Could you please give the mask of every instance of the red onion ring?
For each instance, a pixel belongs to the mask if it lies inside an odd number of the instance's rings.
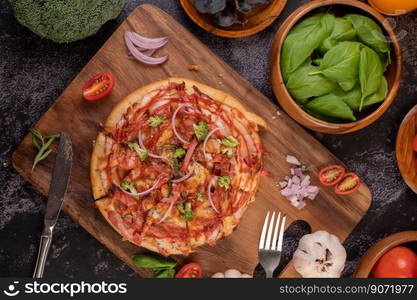
[[[203,153],[205,158],[207,156],[206,149],[206,145],[208,140],[211,136],[212,135],[217,131],[220,130],[224,129],[219,127],[217,128],[216,128],[209,132],[206,137],[203,143]]]
[[[148,157],[149,156],[153,158],[162,159],[163,157],[164,156],[157,155],[150,152],[149,152],[144,145],[143,138],[140,131],[138,133],[138,139],[140,147],[145,150],[148,151]]]
[[[215,206],[211,196],[211,189],[213,185],[217,179],[217,176],[214,176],[210,181],[210,182],[207,189],[207,195],[209,202],[211,206],[217,214],[218,213],[219,213],[218,209]]]
[[[185,107],[191,107],[191,105],[189,104],[182,104],[180,105],[179,105],[175,111],[174,111],[171,122],[172,122],[172,128],[175,135],[183,144],[190,144],[190,142],[182,138],[177,131],[175,125],[176,116],[179,111],[180,110]]]
[[[152,187],[142,192],[138,193],[132,193],[125,190],[118,185],[117,186],[122,192],[130,196],[135,197],[141,197],[146,195],[150,193],[157,188],[158,185],[161,179],[161,177],[158,177]]]
[[[171,215],[171,212],[173,208],[174,202],[175,200],[173,196],[170,201],[170,203],[169,207],[163,216],[157,223],[158,224],[162,223],[165,220]]]
[[[168,56],[166,56],[155,58],[144,54],[138,50],[130,39],[128,34],[126,32],[124,36],[124,37],[126,45],[132,56],[138,60],[139,61],[149,65],[156,65],[164,63],[168,58]]]
[[[184,181],[188,179],[193,174],[194,170],[194,168],[191,168],[191,169],[187,174],[180,178],[172,180],[173,183],[179,183]]]
[[[165,37],[157,38],[147,38],[142,36],[135,32],[126,32],[125,35],[129,35],[128,36],[134,45],[138,47],[146,50],[151,49],[157,49],[163,47],[168,41],[169,40]]]

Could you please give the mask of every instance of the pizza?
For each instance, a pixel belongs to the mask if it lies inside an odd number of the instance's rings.
[[[170,78],[144,86],[126,97],[115,106],[95,140],[90,169],[93,194],[97,207],[110,225],[124,238],[137,245],[166,256],[171,255],[188,255],[196,248],[206,244],[214,246],[218,240],[230,235],[239,223],[249,204],[254,201],[263,168],[263,151],[258,133],[258,126],[266,127],[264,120],[249,111],[235,98],[201,83],[181,78]]]

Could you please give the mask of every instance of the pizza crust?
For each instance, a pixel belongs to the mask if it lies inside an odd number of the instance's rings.
[[[104,134],[100,132],[97,137],[94,143],[93,150],[91,157],[90,166],[90,178],[92,187],[93,195],[94,200],[99,199],[106,196],[108,191],[104,188],[100,174],[99,169],[99,163],[101,158],[105,156],[105,142],[106,138]]]

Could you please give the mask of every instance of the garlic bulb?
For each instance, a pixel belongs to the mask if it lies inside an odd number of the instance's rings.
[[[300,239],[298,247],[293,256],[293,261],[295,269],[305,278],[338,278],[343,270],[346,262],[346,251],[336,236],[324,231],[318,231],[312,234],[307,234]]]
[[[223,273],[219,272],[214,274],[211,278],[252,278],[252,276],[248,274],[243,274],[237,270],[233,269],[229,269]]]

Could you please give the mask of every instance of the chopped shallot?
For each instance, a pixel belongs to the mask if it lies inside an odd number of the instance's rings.
[[[279,182],[278,185],[281,189],[281,195],[288,199],[293,206],[299,209],[303,209],[306,205],[305,198],[307,198],[311,200],[315,199],[319,192],[319,187],[311,185],[310,176],[304,174],[305,167],[303,167],[298,159],[294,156],[288,155],[287,158],[287,162],[301,167],[296,168],[291,168],[290,171],[291,176],[286,176],[283,181]]]
[[[289,163],[295,165],[301,166],[301,164],[299,160],[294,156],[290,155],[287,155],[286,160]]]

